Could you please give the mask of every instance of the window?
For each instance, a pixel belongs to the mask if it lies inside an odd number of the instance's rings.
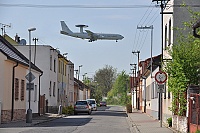
[[[15,100],[19,100],[19,79],[17,78],[15,78]]]
[[[21,98],[20,96],[21,100],[22,102],[24,99],[25,87],[25,81],[23,80],[21,80]]]
[[[49,92],[49,96],[51,96],[51,82],[50,80]]]
[[[50,55],[50,70],[52,70],[52,55]]]
[[[53,88],[53,95],[55,98],[55,83],[54,81]]]
[[[165,33],[164,44],[164,48],[166,51],[167,47],[167,25],[165,25]]]
[[[34,102],[38,101],[37,100],[37,85],[35,85],[34,92]]]
[[[54,59],[54,72],[56,72],[56,59]]]
[[[59,61],[59,74],[60,72],[60,66],[61,68],[60,59]]]
[[[149,84],[146,88],[146,100],[149,101],[150,101],[150,86]]]
[[[151,86],[151,99],[154,99],[154,82],[152,82],[150,86]]]
[[[57,100],[59,103],[59,97],[60,99],[59,94],[60,96],[59,90],[58,88],[57,96]]]
[[[70,102],[73,102],[73,92],[71,92],[69,93],[70,99],[69,97]]]
[[[154,86],[155,90],[154,88],[155,92],[154,90],[155,94],[154,92],[154,98],[158,98],[158,93],[157,89],[158,91],[158,86],[156,82],[154,80],[154,84],[155,88]]]
[[[159,98],[158,97],[158,91],[157,93],[158,86],[156,82],[154,81],[153,83],[152,81],[151,88],[152,86],[151,91],[151,99]]]
[[[169,21],[169,41],[168,46],[172,45],[171,44],[171,29],[172,31],[171,22],[171,18]]]
[[[65,66],[65,75],[66,77],[67,69],[67,65],[63,65]]]

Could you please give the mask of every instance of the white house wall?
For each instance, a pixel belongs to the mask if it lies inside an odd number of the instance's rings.
[[[75,101],[74,100],[74,65],[69,65],[71,64],[67,65],[67,76],[68,74],[67,80],[68,84],[67,89],[68,87],[67,91],[68,99],[67,98],[68,102],[66,103],[70,103],[68,104],[73,106]]]
[[[38,109],[39,93],[39,76],[41,74],[33,70],[31,72],[36,78],[31,82],[34,83],[34,90],[31,90],[31,95],[30,102],[32,113],[38,113]],[[30,91],[26,90],[26,111],[28,110],[29,106],[29,92]],[[29,73],[28,69],[27,71],[27,75]],[[26,82],[27,83],[28,83],[27,79]]]
[[[153,84],[155,84],[155,79],[154,77],[155,75],[159,70],[159,68],[155,69],[152,73],[152,79],[150,75],[147,77],[146,82],[148,99],[147,100],[147,113],[153,117],[157,119],[158,117],[158,99],[157,95],[158,97],[156,90],[155,92],[156,88],[155,90],[155,85],[154,86],[154,92],[153,96],[155,97],[152,97],[153,89]]]
[[[58,62],[57,64],[58,59],[58,55],[57,51],[50,46],[46,45],[37,45],[36,50],[36,60],[35,65],[40,68],[43,72],[43,74],[41,77],[41,95],[44,95],[45,93],[45,99],[49,100],[48,101],[48,106],[57,106],[57,72]],[[27,57],[29,56],[29,55],[28,51],[29,47],[28,45],[23,46],[19,45],[20,46],[15,46],[17,49]],[[32,63],[34,60],[34,46],[32,46],[31,48],[32,52],[31,55]],[[52,55],[52,70],[50,70],[50,55]],[[55,96],[53,96],[53,85],[55,81],[56,90],[55,88]],[[54,72],[54,68],[53,63],[54,65],[54,58],[56,61],[56,72]],[[50,84],[50,80],[51,82],[51,97],[50,94],[50,90],[49,92]]]

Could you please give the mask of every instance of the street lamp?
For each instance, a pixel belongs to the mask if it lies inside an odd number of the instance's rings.
[[[80,71],[80,67],[84,66],[82,65],[79,66],[78,77],[78,81],[79,79]]]
[[[31,92],[31,31],[35,31],[37,29],[35,28],[30,28],[29,30],[28,28],[29,36],[29,77],[28,75],[29,80],[29,84],[27,85],[29,85],[28,89],[29,93],[29,101],[28,99],[29,103],[29,107],[27,111],[26,119],[26,123],[32,123],[32,111],[30,107]]]

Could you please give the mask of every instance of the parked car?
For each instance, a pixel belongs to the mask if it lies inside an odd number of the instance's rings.
[[[92,110],[97,111],[97,104],[95,99],[87,99],[87,100],[91,106],[92,108]]]
[[[106,101],[101,101],[100,104],[100,106],[107,106]]]
[[[80,101],[76,101],[74,105],[74,113],[75,115],[79,113],[88,113],[90,115],[92,111],[92,110],[91,106],[87,100],[78,100]]]

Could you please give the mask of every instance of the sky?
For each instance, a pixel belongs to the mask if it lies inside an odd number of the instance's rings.
[[[55,48],[57,48],[62,53],[68,53],[67,58],[74,63],[76,70],[82,64],[80,78],[85,72],[87,77],[92,78],[97,70],[104,68],[107,65],[117,69],[118,74],[124,71],[128,74],[132,73],[130,63],[137,63],[138,58],[136,54],[132,54],[132,51],[140,51],[140,61],[151,57],[151,30],[149,29],[142,30],[137,28],[137,26],[141,27],[153,25],[153,41],[152,54],[155,56],[161,53],[161,23],[160,8],[156,6],[156,2],[152,2],[152,0],[100,0],[102,1],[96,0],[41,0],[0,0],[0,25],[1,29],[3,24],[11,25],[11,27],[6,27],[6,34],[13,38],[17,33],[21,39],[26,39],[28,44],[28,29],[34,27],[37,29],[31,33],[32,38],[39,38],[37,45],[50,45]],[[88,40],[84,40],[60,34],[61,26],[59,21],[64,21],[72,31],[79,32],[79,28],[74,26],[78,24],[85,24],[89,26],[87,29],[93,32],[102,33],[107,33],[120,34],[124,36],[124,39],[117,42],[114,40],[98,40],[94,42],[88,42]]]

